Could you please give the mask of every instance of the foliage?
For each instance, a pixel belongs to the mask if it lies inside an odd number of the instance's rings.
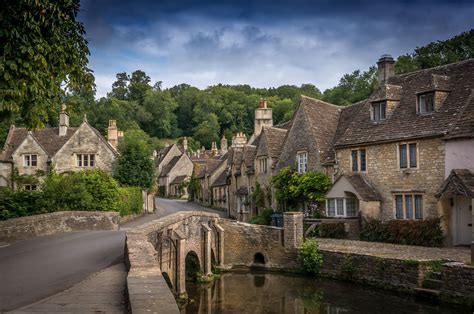
[[[425,69],[438,66],[465,60],[470,58],[474,58],[474,29],[472,29],[447,40],[433,42],[421,47],[417,47],[413,53],[400,56],[395,65],[395,70],[397,74],[401,74],[411,72],[416,70]]]
[[[120,154],[114,167],[114,178],[118,180],[121,184],[128,186],[138,186],[144,189],[148,189],[152,188],[154,180],[154,166],[152,158],[151,160],[152,152],[151,140],[146,133],[140,130],[129,130],[125,132],[124,139],[119,143],[118,150]]]
[[[273,209],[269,208],[262,210],[262,213],[251,218],[249,222],[252,224],[265,225],[271,225],[271,217],[274,213]]]
[[[323,262],[323,257],[319,250],[318,242],[314,239],[308,239],[300,246],[298,253],[298,260],[302,263],[304,271],[310,274],[316,275],[320,274],[322,268]]]
[[[120,213],[121,217],[122,216],[133,214],[140,214],[143,210],[143,201],[142,192],[141,188],[137,187],[120,187],[118,191],[119,191],[119,200],[118,204],[117,209]]]
[[[319,227],[319,236],[322,238],[330,238],[343,239],[347,237],[347,233],[345,230],[345,226],[343,222],[340,222],[336,223],[322,223]]]
[[[392,220],[386,223],[383,223],[378,220],[371,220],[364,222],[363,226],[360,232],[360,239],[365,241],[382,242],[410,245],[426,246],[437,247],[442,246],[444,238],[440,223],[441,223],[441,218],[431,218],[423,220]]]
[[[349,280],[353,278],[355,274],[355,269],[353,264],[353,260],[352,256],[348,255],[347,254],[341,264],[341,275],[343,279]]]
[[[89,51],[84,36],[85,32],[83,24],[76,19],[80,8],[79,0],[62,0],[58,1],[44,0],[31,1],[27,0],[17,0],[2,5],[0,11],[0,51],[0,120],[7,119],[19,114],[26,125],[32,128],[44,127],[53,108],[58,108],[65,90],[77,90],[81,87],[92,88],[94,79],[91,70],[87,68]]]
[[[275,196],[278,203],[282,206],[283,210],[293,210],[307,203],[317,203],[323,201],[326,193],[329,189],[331,185],[331,181],[329,177],[320,172],[311,171],[303,174],[298,173],[289,167],[285,167],[279,171],[279,173],[272,177],[272,184],[275,189]]]
[[[0,220],[4,220],[14,218],[38,214],[46,213],[48,212],[47,208],[43,205],[42,198],[42,193],[38,191],[29,191],[19,190],[15,191],[9,188],[3,187],[5,188],[0,188]]]
[[[190,201],[192,201],[196,200],[198,195],[200,194],[201,186],[198,178],[195,177],[194,174],[193,174],[190,179],[187,187],[188,189],[188,196]]]
[[[255,186],[255,190],[251,193],[252,202],[257,212],[265,207],[265,193],[260,184],[257,182]]]

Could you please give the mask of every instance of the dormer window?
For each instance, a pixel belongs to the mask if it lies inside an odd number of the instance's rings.
[[[417,108],[417,112],[420,114],[426,114],[431,113],[433,112],[435,107],[434,98],[434,92],[430,92],[428,93],[420,94],[418,95]]]
[[[383,102],[376,102],[372,104],[372,120],[375,121],[381,121],[386,119],[386,101],[381,101]]]

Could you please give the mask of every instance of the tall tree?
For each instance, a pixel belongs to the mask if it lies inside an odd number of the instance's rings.
[[[143,129],[153,136],[156,136],[161,138],[166,137],[173,137],[177,135],[177,119],[174,111],[177,107],[175,100],[171,96],[169,92],[165,91],[157,91],[149,90],[146,94],[144,100],[144,107],[145,111],[151,114],[152,118],[148,123],[143,124]]]
[[[85,31],[83,24],[76,20],[80,8],[79,0],[18,0],[9,2],[0,6],[0,74],[0,120],[7,119],[18,113],[23,119],[27,126],[32,128],[43,127],[48,119],[48,112],[58,110],[65,89],[75,90],[85,86],[92,88],[94,79],[91,70],[87,67],[89,51],[84,35]]]
[[[128,99],[137,101],[142,104],[147,91],[151,90],[153,88],[150,84],[151,80],[149,76],[145,72],[141,70],[136,70],[131,75],[128,87]]]
[[[117,79],[112,85],[112,90],[110,94],[109,95],[110,97],[114,97],[120,100],[126,100],[128,96],[128,86],[130,79],[129,75],[126,72],[116,73],[116,79]]]

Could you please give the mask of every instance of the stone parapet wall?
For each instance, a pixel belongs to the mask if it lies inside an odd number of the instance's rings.
[[[474,267],[463,264],[463,263],[454,262],[452,263],[448,263],[443,265],[441,274],[443,283],[441,291],[441,299],[448,302],[453,303],[470,304],[468,305],[474,306]]]
[[[115,212],[100,212],[78,211],[62,211],[51,213],[11,219],[4,221],[0,221],[0,242],[12,242],[41,236],[57,234],[67,232],[90,230],[118,230],[118,226],[120,219],[119,213]]]

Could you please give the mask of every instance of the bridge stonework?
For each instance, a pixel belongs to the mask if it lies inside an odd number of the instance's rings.
[[[127,231],[126,252],[126,260],[129,271],[127,284],[130,304],[133,309],[151,307],[156,303],[156,289],[163,289],[164,276],[168,278],[173,292],[179,295],[186,293],[186,256],[194,253],[199,261],[200,271],[205,275],[211,274],[213,264],[217,267],[224,269],[231,269],[237,267],[249,267],[256,266],[271,269],[290,269],[297,266],[297,249],[303,239],[303,213],[285,213],[284,220],[284,228],[248,224],[221,218],[217,214],[195,211],[178,213],[153,221],[134,229]],[[161,298],[173,298],[169,290],[159,294]],[[170,310],[175,313],[178,308]],[[160,281],[159,288],[156,281]]]

